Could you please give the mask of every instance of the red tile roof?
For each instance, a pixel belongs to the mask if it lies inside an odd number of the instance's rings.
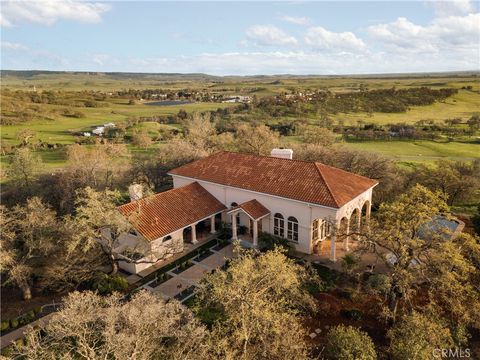
[[[265,156],[260,156],[230,152],[221,152],[171,170],[170,174],[191,178],[282,197],[321,205],[336,208],[340,207],[357,196],[376,185],[377,181],[316,162],[310,162]]]
[[[255,199],[248,201],[241,204],[231,209],[229,212],[233,211],[237,209],[241,209],[246,212],[249,216],[255,220],[257,220],[271,213],[270,212],[267,208],[266,208],[259,202]]]
[[[207,217],[226,209],[225,206],[199,184],[195,182],[183,187],[177,188],[156,194],[143,199],[123,205],[117,208],[123,215],[128,216],[134,227],[145,239],[152,241],[165,236],[173,232]]]

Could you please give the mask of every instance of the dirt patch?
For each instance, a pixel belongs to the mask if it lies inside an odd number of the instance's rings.
[[[326,293],[321,293],[315,296],[320,311],[317,315],[306,320],[306,325],[309,329],[309,333],[313,333],[317,328],[322,330],[312,339],[308,338],[311,345],[320,351],[326,343],[328,330],[334,326],[342,324],[357,327],[369,334],[376,346],[378,350],[388,347],[388,340],[386,337],[387,325],[379,319],[379,314],[380,308],[371,304],[378,304],[378,299],[363,293],[359,294],[353,294],[349,299],[350,292],[337,289]],[[354,309],[361,311],[361,320],[356,320],[346,317],[346,312]]]

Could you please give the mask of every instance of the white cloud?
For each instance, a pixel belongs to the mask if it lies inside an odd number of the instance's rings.
[[[450,53],[446,54],[430,53],[415,57],[407,53],[392,56],[388,53],[378,52],[374,53],[368,52],[334,52],[274,51],[257,51],[253,52],[206,53],[189,56],[152,58],[130,59],[121,62],[120,66],[122,71],[168,72],[194,73],[199,72],[217,75],[290,74],[373,74],[377,73],[450,71],[471,70],[478,67],[476,58],[467,56],[462,53]]]
[[[426,52],[456,51],[472,49],[478,51],[480,43],[480,13],[463,16],[453,16],[436,18],[427,26],[416,25],[407,19],[402,17],[393,22],[371,26],[368,29],[369,34],[377,41],[385,44],[387,47],[416,52]]]
[[[24,22],[28,22],[46,25],[52,25],[61,19],[71,20],[80,22],[95,23],[101,21],[101,14],[111,9],[109,4],[86,2],[75,0],[46,0],[18,1],[11,0],[2,2],[0,21],[1,26],[10,26]]]
[[[283,20],[287,22],[292,23],[298,25],[306,25],[310,24],[311,20],[307,17],[289,16],[283,16],[282,19]]]
[[[1,48],[5,50],[27,50],[28,48],[26,46],[19,43],[15,43],[4,41],[3,40],[0,44]]]
[[[433,7],[437,16],[442,17],[458,15],[463,15],[475,12],[475,6],[471,0],[450,0],[446,1],[442,0],[429,0],[429,4]]]
[[[280,29],[272,25],[254,25],[247,29],[246,33],[247,37],[254,45],[259,46],[294,46],[298,44],[297,38],[290,36]]]
[[[323,50],[337,50],[356,51],[366,49],[366,44],[352,32],[344,32],[338,33],[329,31],[322,27],[318,26],[309,28],[305,36],[305,42],[313,48]]]

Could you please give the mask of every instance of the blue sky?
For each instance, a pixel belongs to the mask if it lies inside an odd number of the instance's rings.
[[[1,14],[1,69],[26,69],[83,71],[174,72],[201,72],[220,75],[281,74],[345,74],[469,70],[479,70],[480,52],[480,18],[478,3],[466,0],[444,2],[436,1],[347,1],[325,2],[316,1],[248,2],[178,2],[130,1],[100,2],[69,0],[17,1],[2,1]]]

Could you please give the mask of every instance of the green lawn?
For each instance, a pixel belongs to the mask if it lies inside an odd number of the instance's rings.
[[[480,159],[480,143],[470,143],[448,142],[443,143],[439,142],[422,140],[423,141],[379,141],[347,142],[344,145],[353,149],[374,152],[378,152],[391,157],[400,162],[430,162],[443,159],[470,161],[476,159]]]
[[[87,115],[83,118],[71,118],[59,116],[54,120],[36,120],[16,125],[5,125],[1,126],[1,137],[2,141],[12,144],[16,144],[19,142],[16,137],[17,133],[23,129],[28,129],[33,130],[36,134],[36,138],[45,142],[53,143],[70,144],[75,142],[75,138],[72,134],[79,131],[87,131],[91,130],[93,126],[111,122],[117,123],[123,121],[132,116],[160,116],[177,114],[181,108],[189,113],[199,111],[214,110],[220,107],[232,106],[232,104],[216,103],[195,103],[191,104],[168,106],[151,106],[143,104],[130,105],[122,104],[112,104],[108,107],[92,108],[82,108],[81,111]],[[43,105],[52,108],[65,108],[61,106]]]

